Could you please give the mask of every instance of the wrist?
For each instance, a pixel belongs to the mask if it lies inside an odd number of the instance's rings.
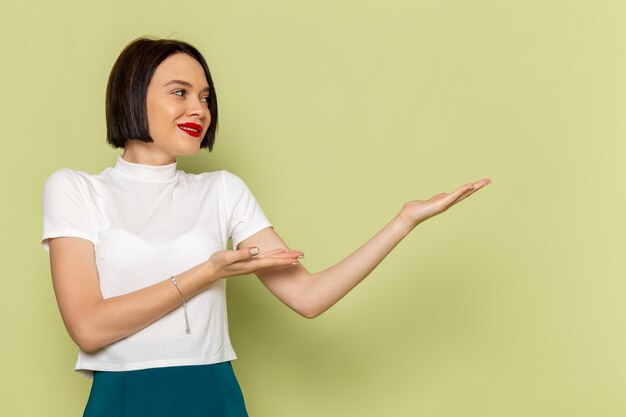
[[[420,222],[418,222],[413,219],[408,218],[404,216],[402,212],[400,212],[393,218],[391,222],[399,232],[405,236],[409,234]]]
[[[208,285],[210,285],[218,281],[224,277],[219,274],[217,269],[210,259],[207,259],[202,265],[202,273],[205,278]]]

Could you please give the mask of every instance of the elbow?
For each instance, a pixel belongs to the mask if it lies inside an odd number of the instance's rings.
[[[97,344],[92,334],[88,331],[84,329],[76,329],[72,332],[69,333],[75,343],[81,350],[87,353],[91,353],[98,348]]]
[[[80,343],[76,341],[75,341],[81,350],[87,353],[91,353],[97,350],[98,348],[95,344],[87,342],[84,342]]]
[[[309,313],[307,314],[301,314],[304,318],[309,319],[313,319],[319,316],[322,313]]]
[[[321,314],[323,313],[323,311],[319,309],[317,309],[313,307],[304,307],[297,310],[297,312],[303,317],[307,319],[313,319],[317,317]]]
[[[291,303],[289,303],[292,309],[296,312],[301,316],[307,319],[313,319],[317,317],[327,310],[327,308],[324,308],[321,301],[322,301],[311,295],[310,291],[303,289],[297,296],[293,298]]]
[[[95,304],[85,309],[74,315],[72,320],[66,321],[66,327],[70,336],[76,345],[83,351],[87,353],[92,353],[112,343],[109,333],[103,326],[101,311],[99,305]]]
[[[70,335],[73,340],[80,349],[87,353],[91,353],[97,350],[103,346],[92,326],[87,322],[76,324],[73,329],[69,330]]]

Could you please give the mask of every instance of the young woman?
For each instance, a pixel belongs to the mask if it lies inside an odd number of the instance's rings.
[[[404,237],[421,222],[443,212],[491,182],[488,178],[466,184],[451,193],[441,193],[427,200],[409,201],[379,232],[348,257],[323,271],[311,273],[297,261],[305,254],[288,248],[269,222],[243,180],[225,170],[192,175],[176,169],[177,156],[194,154],[203,148],[213,149],[218,119],[216,92],[206,61],[194,47],[182,41],[139,38],[127,45],[114,64],[108,83],[106,97],[107,140],[112,146],[124,149],[114,165],[95,175],[63,168],[51,173],[43,189],[43,222],[42,245],[50,254],[53,284],[58,305],[67,330],[80,349],[74,370],[94,379],[84,416],[187,416],[247,416],[245,404],[230,361],[237,358],[229,340],[224,288],[228,277],[255,273],[272,294],[303,317],[313,318],[327,310],[365,278]],[[230,237],[235,250],[226,250]]]

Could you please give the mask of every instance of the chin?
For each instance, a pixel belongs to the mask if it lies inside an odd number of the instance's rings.
[[[188,146],[179,148],[177,154],[185,156],[192,155],[196,154],[200,149],[200,148],[199,144],[198,146]]]

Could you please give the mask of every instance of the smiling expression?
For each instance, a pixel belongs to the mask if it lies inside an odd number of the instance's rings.
[[[189,155],[197,152],[211,122],[211,117],[208,106],[209,98],[209,86],[202,66],[192,57],[183,53],[176,53],[165,59],[155,70],[147,90],[146,102],[149,128],[149,132],[155,146],[174,157],[178,155]]]

